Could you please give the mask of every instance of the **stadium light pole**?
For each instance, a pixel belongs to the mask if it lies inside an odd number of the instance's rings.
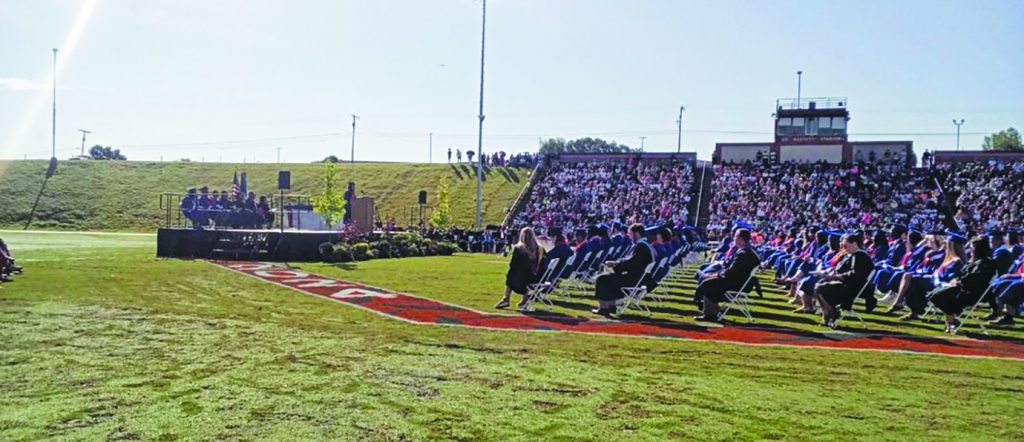
[[[797,72],[798,76],[798,82],[797,101],[796,105],[798,110],[800,107],[801,92],[802,86],[802,70],[798,70]]]
[[[681,140],[682,120],[683,112],[686,108],[684,106],[680,106],[679,115],[677,122],[678,127],[677,146],[677,153],[681,153]]]
[[[52,113],[52,128],[51,135],[52,159],[56,158],[55,148],[56,116],[56,88],[57,66],[57,56],[58,48],[52,48],[53,56],[53,90]]]
[[[280,158],[281,154],[282,147],[280,146],[279,146],[275,149],[277,149],[277,163],[280,164],[281,160]]]
[[[431,132],[429,133],[428,150],[428,164],[432,164],[432,137],[433,133]]]
[[[79,129],[79,130],[82,134],[82,139],[81,152],[80,156],[84,158],[84,148],[86,140],[86,135],[91,133],[92,132],[84,129]]]
[[[959,121],[959,122],[955,119],[952,120],[954,125],[956,125],[957,129],[957,133],[956,140],[957,151],[961,151],[960,138],[960,134],[962,123],[963,125],[965,121],[962,117]]]
[[[486,34],[486,0],[482,0],[481,57],[479,108],[478,121],[478,141],[477,158],[478,162],[477,167],[476,200],[476,229],[482,228],[483,217],[482,208],[482,168],[483,162],[482,139],[482,128],[485,117],[483,111],[484,85],[485,36]]]
[[[354,153],[355,139],[356,121],[359,117],[352,113],[352,128],[351,151],[351,160],[350,162],[354,163]]]
[[[640,146],[641,151],[643,151],[645,142],[644,144],[646,137],[648,136],[640,136],[639,138],[641,142],[641,148]]]

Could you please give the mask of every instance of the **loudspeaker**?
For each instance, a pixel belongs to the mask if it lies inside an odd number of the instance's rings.
[[[290,189],[290,171],[284,170],[278,170],[278,190]]]
[[[427,192],[425,191],[420,191],[419,194],[419,204],[423,205],[427,204]]]

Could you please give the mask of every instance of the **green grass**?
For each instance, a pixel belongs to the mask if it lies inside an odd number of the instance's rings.
[[[248,171],[250,190],[263,194],[275,194],[278,168],[292,170],[292,193],[311,194],[320,191],[323,164],[229,164],[173,162],[62,161],[59,165],[57,174],[49,181],[31,228],[44,229],[122,231],[151,231],[160,226],[164,218],[159,206],[159,195],[164,192],[183,193],[186,187],[208,185],[215,189],[230,190],[234,171]],[[429,196],[428,207],[435,206],[437,184],[441,176],[451,177],[454,219],[458,225],[470,226],[475,218],[475,181],[472,169],[466,166],[413,164],[339,164],[341,180],[356,182],[358,196],[375,196],[375,203],[382,220],[393,215],[401,224],[408,224],[410,209],[418,216],[418,191],[426,190]],[[42,183],[47,162],[30,161],[0,161],[0,220],[0,227],[23,228]],[[491,168],[486,175],[484,190],[484,213],[486,223],[500,223],[511,205],[529,179],[529,169]]]
[[[443,440],[644,440],[665,439],[736,440],[1020,440],[1024,435],[1019,419],[1024,413],[1024,363],[1010,360],[772,347],[560,333],[523,333],[407,324],[275,286],[198,261],[156,260],[151,236],[0,233],[27,267],[26,274],[0,288],[0,440],[86,440],[109,439],[184,440],[244,439]],[[361,263],[354,270],[334,269],[335,274],[430,296],[446,296],[486,310],[495,299],[504,267],[494,256],[466,255]]]

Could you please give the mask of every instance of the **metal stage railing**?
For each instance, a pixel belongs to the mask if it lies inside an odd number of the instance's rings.
[[[327,228],[320,217],[313,212],[311,198],[305,195],[294,195],[286,194],[267,196],[267,209],[253,208],[259,201],[253,202],[248,208],[234,200],[229,201],[226,205],[211,202],[209,206],[200,205],[198,201],[194,204],[188,203],[182,208],[182,202],[187,195],[179,193],[162,193],[158,202],[162,216],[163,228],[195,228],[197,224],[206,229],[279,229],[318,230]]]

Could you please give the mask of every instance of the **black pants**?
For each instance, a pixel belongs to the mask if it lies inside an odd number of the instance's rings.
[[[835,309],[843,309],[848,310],[852,309],[852,305],[856,295],[853,291],[857,289],[852,289],[839,281],[829,281],[818,283],[814,288],[815,294],[820,296],[828,305]]]
[[[596,281],[595,288],[595,296],[598,300],[609,301],[620,299],[624,297],[621,288],[626,287],[632,287],[636,285],[637,281],[637,277],[623,274],[612,273],[599,276]]]
[[[707,279],[700,283],[697,287],[694,294],[694,300],[697,305],[702,305],[708,300],[715,303],[719,303],[725,300],[725,293],[731,290],[735,290],[735,285],[729,281],[721,278],[715,278],[711,279]]]
[[[924,277],[914,276],[909,281],[908,289],[906,293],[906,303],[914,315],[919,315],[923,314],[928,304],[928,295],[935,287],[930,277]]]
[[[957,315],[963,312],[964,308],[975,304],[978,300],[980,296],[963,291],[960,286],[952,286],[938,288],[932,291],[929,296],[931,296],[931,303],[946,314]]]

